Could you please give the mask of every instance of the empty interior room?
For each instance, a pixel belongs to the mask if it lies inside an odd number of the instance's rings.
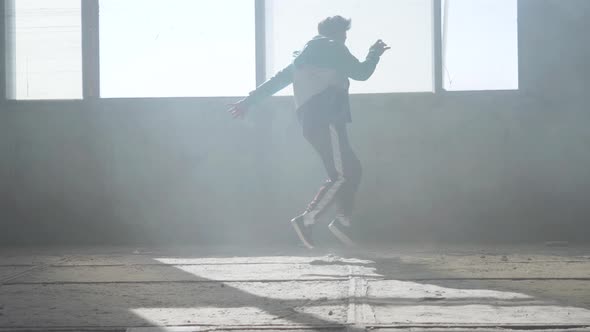
[[[0,332],[17,331],[173,331],[590,331],[590,115],[587,95],[590,84],[590,0],[0,0],[0,191]]]

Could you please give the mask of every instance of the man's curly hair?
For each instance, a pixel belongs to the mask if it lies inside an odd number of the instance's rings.
[[[318,33],[323,36],[330,38],[334,38],[336,36],[340,35],[341,33],[349,30],[351,26],[351,19],[347,19],[343,17],[338,15],[338,16],[327,17],[318,24]]]

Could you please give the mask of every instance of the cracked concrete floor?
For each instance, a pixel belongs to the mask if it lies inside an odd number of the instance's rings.
[[[276,249],[249,250],[246,256],[243,248],[148,248],[141,249],[116,247],[76,248],[5,248],[0,251],[0,331],[222,331],[226,330],[271,331],[365,331],[492,331],[516,329],[551,331],[590,331],[590,250],[585,247],[550,248],[541,246],[505,247],[422,247],[376,248],[344,253],[330,250],[310,252],[294,250],[281,252]]]

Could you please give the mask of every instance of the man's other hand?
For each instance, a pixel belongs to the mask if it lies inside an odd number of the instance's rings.
[[[377,56],[381,56],[385,51],[390,49],[390,47],[385,44],[380,38],[377,42],[370,47],[370,51],[375,53]]]
[[[242,100],[236,103],[230,104],[229,103],[230,108],[228,111],[232,116],[234,119],[237,118],[244,118],[248,110],[248,107],[244,105],[244,101]]]

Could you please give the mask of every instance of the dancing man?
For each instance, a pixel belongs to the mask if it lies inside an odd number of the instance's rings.
[[[291,222],[301,242],[310,250],[314,246],[311,229],[318,219],[333,202],[337,207],[336,217],[329,225],[330,231],[347,246],[355,246],[350,237],[350,229],[354,198],[360,182],[361,174],[361,165],[350,145],[347,133],[347,124],[351,122],[349,98],[349,78],[359,81],[365,81],[373,74],[381,56],[389,47],[380,40],[370,47],[367,57],[362,62],[352,55],[345,44],[352,21],[341,16],[333,16],[322,20],[318,25],[318,35],[311,39],[300,52],[296,52],[293,62],[254,90],[247,97],[232,105],[229,111],[234,117],[243,117],[251,106],[283,89],[292,83],[297,113],[305,139],[310,143],[320,156],[328,175],[328,179],[302,214],[292,219]]]

